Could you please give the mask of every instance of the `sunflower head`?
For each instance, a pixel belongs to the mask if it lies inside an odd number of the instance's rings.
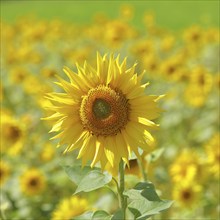
[[[70,198],[65,198],[60,201],[56,208],[52,213],[52,220],[57,220],[66,219],[66,220],[74,218],[76,216],[80,215],[86,211],[87,210],[88,210],[89,205],[86,199],[80,198],[76,196],[74,196]]]
[[[10,175],[11,171],[11,168],[8,163],[3,160],[1,160],[0,163],[0,186],[2,186],[7,180]]]
[[[3,115],[1,122],[2,133],[1,134],[1,151],[5,152],[10,155],[16,155],[22,150],[25,134],[25,130],[24,125],[21,124],[14,118],[9,113],[2,111],[2,117]]]
[[[90,160],[93,167],[99,160],[103,169],[108,162],[113,167],[117,166],[122,158],[127,164],[132,151],[138,156],[138,147],[148,151],[150,145],[155,141],[149,131],[158,126],[152,120],[158,117],[160,110],[157,105],[158,96],[149,96],[145,94],[145,88],[148,83],[142,85],[142,78],[144,74],[136,74],[135,69],[136,64],[127,69],[127,62],[125,58],[120,64],[119,57],[115,58],[112,54],[108,59],[107,55],[101,56],[97,53],[97,65],[95,68],[85,63],[83,67],[77,65],[78,73],[74,72],[65,66],[64,71],[71,82],[64,81],[62,78],[58,77],[59,81],[57,84],[64,89],[65,93],[51,93],[46,96],[52,104],[49,109],[55,113],[45,119],[54,121],[54,125],[51,132],[60,132],[54,138],[60,138],[59,145],[68,144],[66,151],[79,149],[78,158],[82,159],[83,164]]]
[[[193,182],[187,182],[189,183],[184,183],[178,184],[174,187],[173,192],[173,197],[178,204],[179,205],[182,207],[188,208],[191,207],[198,205],[198,203],[200,199],[202,187],[199,185]]]
[[[45,188],[46,184],[45,177],[41,171],[35,168],[31,168],[33,169],[28,170],[25,172],[23,174],[20,179],[21,189],[25,194],[30,196],[40,194]]]

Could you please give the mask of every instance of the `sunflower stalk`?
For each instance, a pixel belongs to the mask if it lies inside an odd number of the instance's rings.
[[[141,171],[142,176],[144,181],[147,182],[147,174],[143,165],[143,163],[142,159],[138,159],[138,165]]]
[[[119,164],[119,201],[120,207],[122,211],[123,216],[123,220],[127,219],[126,218],[126,210],[127,202],[125,197],[123,193],[124,193],[125,186],[124,181],[124,163],[122,159],[121,160]]]

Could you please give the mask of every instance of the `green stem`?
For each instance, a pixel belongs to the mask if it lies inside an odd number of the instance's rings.
[[[124,183],[124,163],[122,159],[119,164],[119,198],[120,208],[122,209],[123,215],[123,220],[127,219],[126,218],[126,208],[127,204],[125,203],[127,203],[126,199],[123,194],[125,188]]]
[[[144,168],[142,159],[140,160],[138,160],[138,164],[142,174],[142,176],[145,182],[147,182],[147,174]]]
[[[0,219],[2,220],[6,220],[6,217],[3,210],[0,208]]]

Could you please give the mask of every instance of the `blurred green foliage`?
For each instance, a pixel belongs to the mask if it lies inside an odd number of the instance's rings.
[[[39,18],[46,19],[55,19],[53,18],[61,19],[65,21],[80,23],[91,23],[93,16],[97,13],[103,13],[112,18],[117,17],[121,6],[128,4],[134,7],[135,15],[132,24],[139,28],[143,28],[142,23],[143,13],[151,11],[154,13],[157,18],[157,23],[162,27],[170,28],[178,30],[190,25],[193,23],[199,23],[205,26],[219,26],[219,0],[209,0],[203,1],[197,0],[185,1],[179,0],[173,1],[167,0],[123,1],[64,1],[59,0],[57,1],[50,0],[46,1],[39,1],[35,0],[29,1],[23,1],[19,0],[15,1],[3,0],[1,3],[1,20],[9,22],[14,22],[18,18],[25,15],[33,15]]]

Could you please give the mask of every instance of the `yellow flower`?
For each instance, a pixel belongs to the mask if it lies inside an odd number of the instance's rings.
[[[10,72],[10,77],[13,83],[18,84],[23,82],[29,73],[26,68],[20,67],[17,67],[13,68]]]
[[[54,106],[49,108],[56,112],[52,116],[45,118],[56,121],[51,131],[60,133],[52,138],[61,138],[59,145],[68,144],[66,151],[70,151],[79,148],[78,159],[81,157],[83,166],[90,159],[92,168],[99,160],[103,169],[108,161],[112,167],[117,167],[121,158],[127,163],[132,151],[138,156],[138,147],[148,151],[150,145],[155,141],[149,130],[158,127],[152,120],[158,117],[160,110],[157,106],[157,100],[162,96],[151,96],[145,95],[145,88],[148,83],[142,85],[141,81],[144,74],[139,75],[135,74],[135,65],[128,69],[126,68],[126,59],[119,65],[119,55],[115,60],[112,55],[108,60],[106,54],[103,58],[97,53],[97,69],[93,68],[85,62],[84,67],[77,66],[78,70],[78,74],[71,71],[69,68],[65,67],[64,71],[70,79],[70,83],[60,78],[60,83],[56,83],[65,90],[65,93],[52,93],[47,96],[52,102]]]
[[[208,43],[212,43],[214,42],[219,43],[219,37],[220,33],[219,28],[212,28],[214,27],[209,28],[205,33],[205,37],[207,45]]]
[[[166,36],[161,40],[160,44],[160,48],[162,52],[170,52],[171,49],[173,49],[175,42],[175,37],[172,35],[168,35]]]
[[[194,25],[190,27],[185,30],[183,34],[183,37],[186,43],[191,44],[191,47],[193,43],[193,45],[197,45],[201,43],[202,41],[203,43],[204,37],[204,33],[200,26],[198,26]]]
[[[116,47],[120,46],[124,41],[133,37],[134,35],[135,34],[133,29],[126,23],[120,20],[113,20],[106,23],[106,25],[103,35],[104,33],[104,39],[105,41],[109,46]]]
[[[24,126],[20,123],[8,113],[1,111],[1,151],[4,152],[5,152],[11,155],[17,155],[22,149],[24,141],[25,135],[25,130]]]
[[[215,78],[213,80],[214,82],[213,83],[214,85],[213,86],[217,88],[219,91],[220,89],[220,73],[219,72],[215,74],[213,78]]]
[[[155,54],[155,43],[152,39],[149,39],[145,40],[140,40],[131,47],[131,51],[136,57],[137,55],[139,59],[143,59],[147,56],[153,56],[151,55]]]
[[[198,202],[200,198],[201,192],[202,187],[199,185],[193,182],[194,183],[178,182],[180,183],[176,184],[173,190],[173,198],[178,204],[179,205],[188,208],[190,207],[191,209],[194,205],[198,205]]]
[[[189,83],[185,90],[184,95],[185,99],[188,104],[193,106],[196,107],[200,107],[204,105],[206,101],[207,97],[212,88],[213,82],[213,78],[211,74],[203,67],[201,66],[197,66],[191,70],[191,73],[189,77]]]
[[[120,13],[121,17],[125,19],[125,20],[129,20],[133,18],[134,12],[134,10],[132,6],[128,4],[124,5],[122,5],[120,11]]]
[[[181,79],[183,70],[181,56],[177,57],[171,57],[161,63],[160,68],[160,72],[166,77],[171,80],[175,80],[174,81]]]
[[[35,168],[32,168],[23,173],[23,174],[20,178],[20,184],[22,192],[26,193],[25,194],[30,196],[40,194],[45,189],[46,183],[45,177],[43,173],[39,170]]]
[[[86,211],[88,210],[88,204],[86,200],[87,199],[80,198],[76,196],[74,196],[70,198],[66,198],[60,201],[60,202],[54,211],[53,211],[51,220],[68,220],[73,219],[73,217],[80,215]]]
[[[201,178],[202,170],[200,166],[200,162],[197,154],[194,152],[188,150],[184,150],[176,159],[172,165],[171,166],[169,172],[170,170],[171,179],[172,177],[173,182],[179,183],[180,182],[190,182],[198,178]]]
[[[57,71],[56,70],[52,68],[47,67],[41,70],[41,72],[42,76],[48,78],[54,78],[57,73]]]
[[[192,86],[198,86],[204,94],[208,93],[211,90],[212,86],[212,75],[202,66],[198,66],[194,68],[193,68],[191,72],[191,74],[189,79]]]
[[[25,80],[24,83],[23,88],[27,94],[34,95],[36,95],[37,99],[37,102],[39,102],[39,99],[43,96],[41,95],[52,91],[50,86],[48,85],[50,84],[43,83],[40,78],[37,77],[33,75],[28,75]]]
[[[153,12],[147,12],[144,14],[143,21],[146,26],[146,27],[150,28],[154,27],[156,23],[155,20],[155,16]]]
[[[220,133],[216,133],[207,144],[206,147],[207,158],[207,162],[209,169],[210,172],[217,178],[219,178],[220,174],[220,170],[219,166],[220,162],[220,146],[219,142],[220,138]]]
[[[50,145],[52,144],[46,143],[43,147],[43,149],[40,155],[41,160],[45,161],[49,161],[53,159],[55,153],[54,148]]]
[[[155,76],[155,77],[159,75],[155,74],[156,73],[157,73],[159,65],[159,58],[154,55],[147,55],[149,56],[144,56],[142,59],[143,68],[153,77]]]
[[[184,94],[184,98],[187,104],[188,104],[194,107],[200,107],[204,105],[206,101],[207,97],[207,96],[203,91],[200,86],[196,85],[190,83],[185,89]]]
[[[1,160],[0,163],[0,186],[4,184],[7,180],[10,174],[11,169],[8,163],[3,160]]]

